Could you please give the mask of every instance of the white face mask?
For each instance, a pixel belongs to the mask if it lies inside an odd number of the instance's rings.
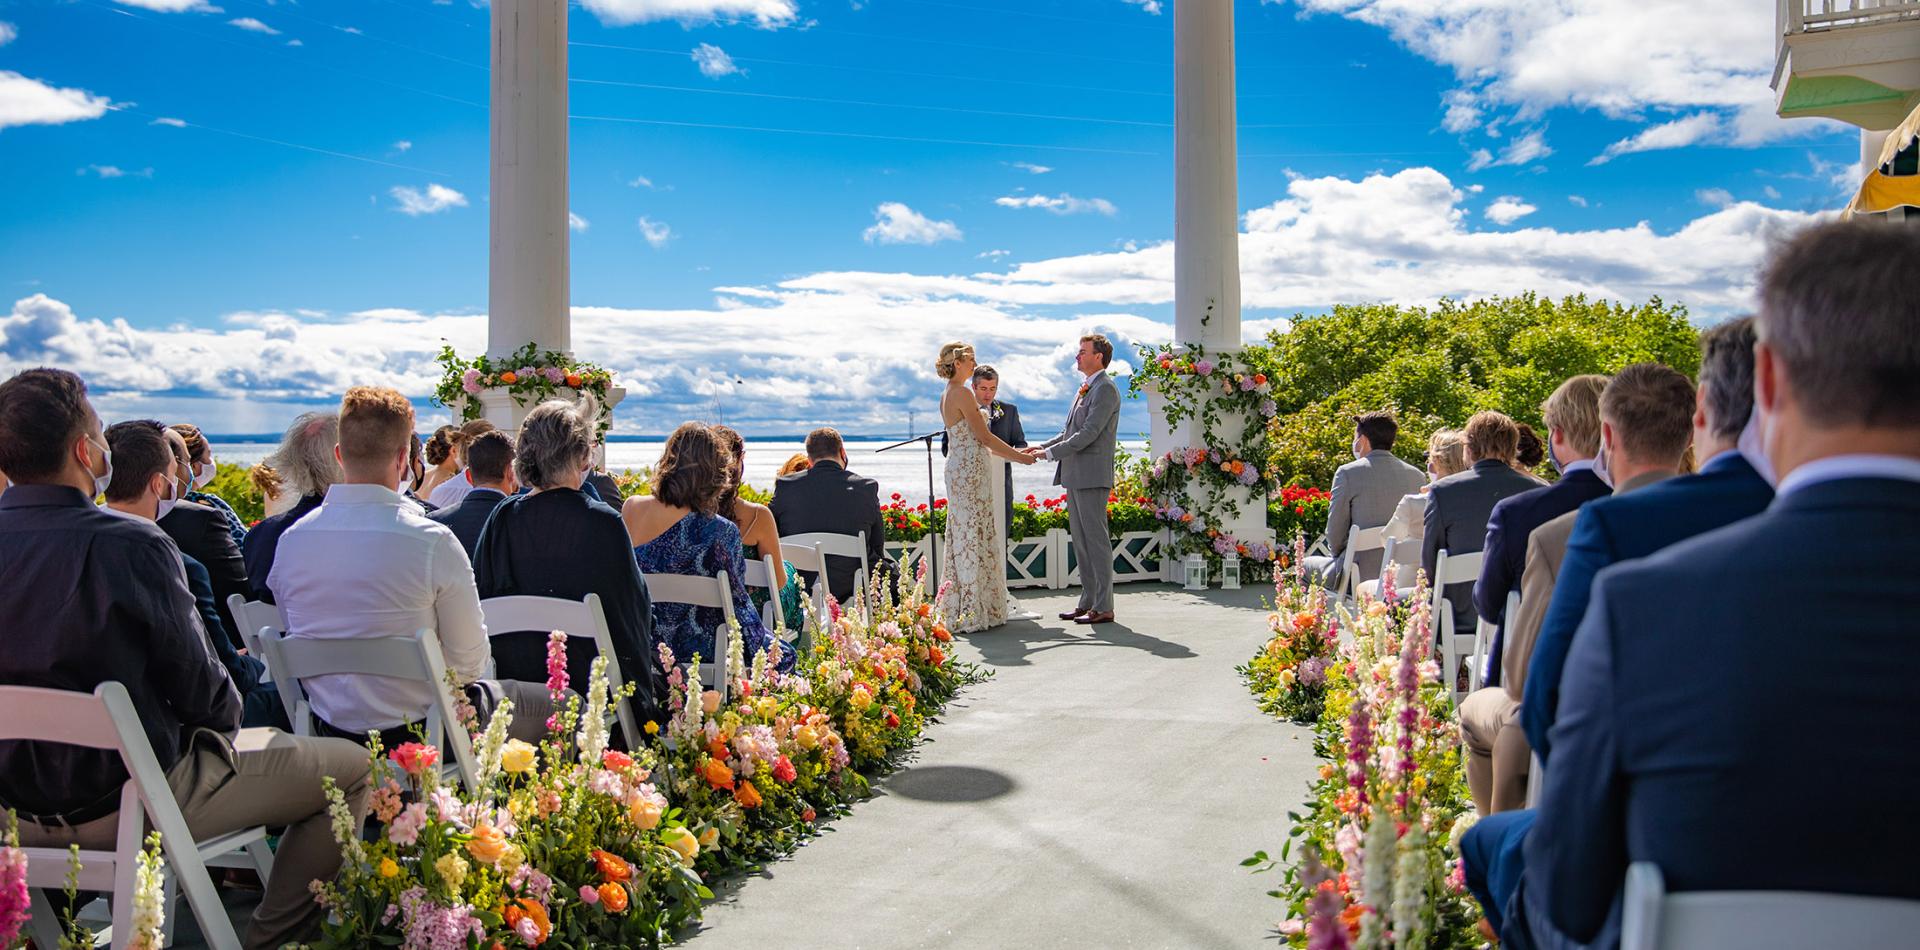
[[[1756,402],[1750,415],[1737,440],[1737,450],[1764,480],[1770,485],[1777,487],[1778,479],[1766,447],[1760,408]]]
[[[215,462],[210,459],[195,471],[193,482],[193,488],[203,488],[210,483],[217,476],[217,467]]]
[[[112,479],[113,473],[110,448],[103,446],[97,450],[105,469],[103,474],[93,476],[95,484],[95,497],[103,495]],[[92,448],[91,439],[88,446]]]
[[[164,518],[180,501],[181,490],[178,480],[168,475],[169,495],[158,500],[157,509],[155,517],[156,521]]]
[[[1602,482],[1610,488],[1614,487],[1614,482],[1609,463],[1610,452],[1603,441],[1598,453],[1594,459],[1593,472]]]

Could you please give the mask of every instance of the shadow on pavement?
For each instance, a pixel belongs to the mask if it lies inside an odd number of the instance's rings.
[[[906,769],[886,779],[882,786],[886,793],[918,801],[952,803],[968,803],[984,801],[1006,795],[1016,787],[1013,779],[1000,772],[983,768],[964,766],[928,766]]]
[[[1023,621],[1010,623],[990,630],[963,635],[970,644],[980,651],[983,661],[989,665],[1005,667],[1031,665],[1032,654],[1067,646],[1098,646],[1137,649],[1165,659],[1186,659],[1198,656],[1185,645],[1140,633],[1121,622],[1092,625],[1070,625],[1063,630]]]

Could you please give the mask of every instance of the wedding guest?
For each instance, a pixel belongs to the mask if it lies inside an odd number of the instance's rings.
[[[1805,891],[1920,899],[1910,857],[1920,846],[1920,824],[1887,818],[1910,806],[1920,722],[1909,714],[1910,672],[1920,660],[1913,624],[1920,598],[1909,569],[1920,554],[1920,314],[1910,297],[1912,275],[1920,272],[1920,232],[1859,221],[1810,226],[1781,247],[1761,279],[1753,392],[1766,460],[1779,478],[1777,500],[1751,518],[1600,573],[1569,656],[1552,744],[1558,748],[1525,849],[1526,868],[1503,931],[1507,947],[1618,940],[1618,896],[1629,862],[1659,865],[1670,893],[1708,890]],[[1810,802],[1820,803],[1819,833],[1787,836],[1755,833]],[[1822,763],[1844,763],[1851,780],[1839,780]],[[1811,551],[1817,558],[1772,557],[1767,553]]]
[[[885,529],[880,510],[878,482],[848,471],[844,444],[838,431],[827,426],[809,433],[805,443],[809,462],[808,470],[777,479],[770,507],[784,536],[820,532],[854,536],[865,533],[869,568],[883,579],[897,576],[897,564],[885,554]],[[829,555],[826,566],[829,589],[835,599],[843,602],[854,596],[858,560]],[[810,589],[817,577],[802,571],[802,584]]]
[[[1351,525],[1368,528],[1384,526],[1404,497],[1418,492],[1424,480],[1421,472],[1392,454],[1390,450],[1397,437],[1398,425],[1391,411],[1367,412],[1355,418],[1355,429],[1350,448],[1355,460],[1338,467],[1333,477],[1326,539],[1332,556],[1311,556],[1304,563],[1309,575],[1318,575],[1328,589],[1338,589],[1342,583],[1341,564]],[[1363,579],[1379,576],[1382,552],[1371,550],[1356,553],[1354,568]]]
[[[474,557],[480,536],[495,508],[520,489],[513,472],[514,445],[511,437],[502,430],[490,430],[474,438],[468,448],[468,468],[474,488],[456,506],[437,510],[428,519],[451,528],[470,558]]]
[[[731,481],[718,506],[718,511],[740,528],[744,559],[750,562],[771,556],[782,572],[776,583],[784,623],[789,629],[798,630],[805,627],[797,571],[782,559],[776,520],[768,507],[741,497],[740,490],[744,483],[745,442],[738,432],[726,426],[715,426],[713,430],[732,459]],[[752,605],[758,610],[771,598],[756,588],[749,588]]]
[[[341,480],[341,470],[333,452],[338,439],[338,416],[332,412],[313,411],[298,416],[287,430],[280,445],[263,463],[284,487],[282,496],[298,499],[283,512],[267,516],[251,529],[242,549],[253,600],[274,603],[274,594],[268,585],[281,535],[290,527],[319,507],[330,487]]]
[[[414,412],[406,397],[391,388],[360,386],[348,390],[338,412],[338,457],[343,479],[329,488],[323,505],[285,531],[269,580],[292,638],[329,640],[405,636],[433,628],[448,670],[464,686],[483,721],[503,698],[514,702],[511,735],[534,742],[541,738],[552,704],[541,676],[531,682],[491,680],[490,647],[468,558],[449,528],[428,520],[415,503],[396,491],[408,467]],[[305,679],[303,684],[320,732],[358,740],[376,730],[389,748],[396,747],[430,713],[441,685],[381,676],[333,674]]]
[[[1554,390],[1542,406],[1542,418],[1548,429],[1548,446],[1561,480],[1508,497],[1495,504],[1487,520],[1482,571],[1472,593],[1478,615],[1495,624],[1502,624],[1507,594],[1518,585],[1524,564],[1528,536],[1537,526],[1611,492],[1609,485],[1593,472],[1593,458],[1599,450],[1601,423],[1599,406],[1601,394],[1609,382],[1607,376],[1590,374],[1571,377]],[[1500,630],[1495,630],[1487,679],[1488,685],[1500,684]]]
[[[1401,498],[1386,526],[1385,533],[1389,538],[1420,541],[1424,533],[1424,515],[1428,491],[1434,482],[1467,469],[1464,432],[1456,429],[1441,429],[1433,432],[1429,438],[1425,473],[1427,482]]]
[[[1438,552],[1444,549],[1454,556],[1482,551],[1485,540],[1493,507],[1503,499],[1537,487],[1539,483],[1511,467],[1518,438],[1518,427],[1503,413],[1483,410],[1469,419],[1464,431],[1469,469],[1436,481],[1430,488],[1424,515],[1421,568],[1431,577],[1437,565]],[[1448,585],[1443,595],[1453,606],[1454,632],[1459,635],[1471,634],[1478,619],[1472,597],[1472,581]],[[1457,671],[1445,671],[1450,683]]]
[[[191,423],[175,423],[171,427],[183,439],[189,455],[192,479],[184,500],[219,510],[226,519],[236,546],[244,541],[247,530],[238,515],[228,502],[220,496],[204,490],[217,477],[217,468],[209,443],[199,428]]]
[[[261,824],[283,828],[271,876],[245,935],[247,948],[267,948],[314,938],[325,911],[309,893],[310,881],[333,879],[340,865],[321,781],[328,778],[342,790],[356,828],[367,810],[366,750],[341,740],[299,737],[268,729],[240,729],[242,705],[229,677],[212,655],[187,586],[177,548],[156,525],[94,506],[93,497],[109,486],[113,474],[106,439],[79,377],[63,370],[28,369],[0,384],[0,465],[15,482],[0,502],[0,562],[9,566],[8,584],[0,584],[0,616],[7,618],[6,648],[0,651],[0,684],[90,692],[106,680],[122,683],[192,835],[204,840]],[[128,777],[118,753],[53,743],[0,741],[0,800],[19,813],[21,843],[27,847],[114,849],[121,787]]]
[[[118,422],[104,431],[113,462],[113,474],[104,494],[107,508],[149,522],[158,521],[180,504],[187,483],[181,476],[180,464],[184,457],[168,442],[180,436],[152,419]],[[242,726],[288,726],[277,690],[264,675],[264,665],[256,658],[238,653],[239,636],[215,608],[216,600],[206,566],[183,552],[180,557],[189,591],[210,649],[230,678],[242,701]]]
[[[461,439],[460,428],[450,425],[440,425],[434,432],[424,446],[424,458],[428,467],[424,478],[415,490],[421,496],[430,497],[433,490],[446,481],[459,474],[459,456],[457,451]]]
[[[805,453],[796,453],[780,466],[776,474],[776,478],[803,472],[810,468],[812,462]]]
[[[252,589],[240,545],[234,541],[225,518],[215,509],[182,499],[177,499],[157,519],[159,526],[171,537],[182,552],[199,563],[209,573],[215,606],[223,622],[223,635],[229,636],[231,646],[236,649],[245,647],[227,600],[233,593],[248,597]],[[189,451],[181,433],[164,427],[161,435],[175,464],[171,473],[184,487],[190,477]]]
[[[256,463],[248,468],[246,476],[250,487],[261,496],[263,508],[263,518],[282,513],[290,508],[298,500],[289,493],[284,491],[283,483],[278,474],[271,466],[264,463]],[[243,543],[243,556],[245,548]]]
[[[735,617],[748,661],[775,642],[747,595],[741,531],[731,519],[722,516],[721,502],[735,487],[733,458],[711,426],[697,421],[682,424],[668,438],[656,468],[652,495],[628,498],[621,511],[637,561],[643,573],[709,576],[727,571]],[[713,660],[715,630],[726,623],[720,609],[655,601],[652,606],[655,637],[672,649],[676,662],[688,662],[696,653]],[[778,668],[790,671],[795,661],[791,651],[780,649]]]
[[[1519,471],[1544,484],[1544,480],[1539,478],[1535,473],[1538,466],[1548,458],[1548,448],[1531,425],[1523,422],[1517,422],[1518,438],[1513,466]]]
[[[596,406],[553,400],[536,407],[523,423],[515,448],[514,477],[527,490],[499,504],[482,532],[475,556],[476,581],[482,598],[527,594],[579,601],[591,592],[600,598],[623,680],[636,688],[631,704],[639,721],[666,722],[660,710],[666,694],[665,674],[658,660],[649,599],[619,512],[583,494],[581,487],[593,442]],[[491,646],[502,676],[545,678],[547,631],[496,631]],[[596,649],[591,639],[568,639],[568,678],[576,687],[586,683]]]
[[[437,508],[420,498],[417,492],[426,475],[423,445],[417,434],[409,433],[408,443],[409,453],[407,469],[403,476],[403,485],[400,493],[419,508],[423,514],[430,514]]]
[[[473,484],[469,477],[467,452],[473,440],[480,434],[497,428],[494,423],[483,419],[478,419],[463,423],[453,441],[460,472],[440,483],[427,497],[427,502],[436,509],[457,505],[467,492],[472,490]]]

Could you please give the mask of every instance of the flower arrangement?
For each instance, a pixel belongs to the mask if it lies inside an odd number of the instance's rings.
[[[894,493],[881,507],[888,541],[909,543],[946,531],[947,499],[936,499],[932,504],[908,502],[901,493]],[[1009,526],[1009,539],[1037,538],[1056,528],[1067,530],[1068,520],[1064,494],[1050,499],[1028,494],[1024,499],[1014,501],[1012,521]],[[1117,539],[1122,533],[1151,530],[1157,526],[1156,505],[1146,495],[1126,494],[1117,489],[1108,498],[1109,531]]]
[[[6,813],[7,824],[4,837],[0,837],[0,950],[11,950],[24,944],[22,933],[30,917],[30,894],[27,882],[28,858],[19,844],[17,816],[9,809]]]
[[[1288,559],[1289,569],[1276,571],[1274,606],[1267,619],[1271,636],[1251,660],[1239,668],[1264,711],[1296,722],[1311,723],[1318,721],[1324,708],[1329,669],[1334,662],[1341,629],[1329,595],[1317,577],[1308,577],[1304,567],[1304,536],[1296,535],[1294,555]]]
[[[483,354],[468,360],[459,356],[451,346],[444,346],[438,358],[444,373],[432,396],[433,404],[457,409],[463,422],[479,418],[482,406],[475,397],[490,389],[505,388],[518,406],[523,406],[559,396],[589,393],[599,398],[598,433],[603,436],[611,428],[612,410],[608,397],[614,379],[610,371],[554,350],[541,350],[531,342],[506,358],[494,359]]]
[[[165,864],[159,831],[150,831],[136,857],[130,923],[132,933],[119,945],[135,950],[160,950],[165,944]],[[28,857],[19,840],[17,815],[7,808],[4,834],[0,834],[0,950],[13,950],[29,945],[24,931],[31,918],[31,902],[28,881]],[[80,905],[78,881],[81,868],[78,845],[70,845],[65,892],[67,905],[60,923],[59,950],[78,950],[95,946],[97,936],[74,916]]]
[[[1269,501],[1267,522],[1278,538],[1292,537],[1297,534],[1312,538],[1325,532],[1331,504],[1331,494],[1325,489],[1309,486],[1290,486],[1281,487],[1277,496]]]

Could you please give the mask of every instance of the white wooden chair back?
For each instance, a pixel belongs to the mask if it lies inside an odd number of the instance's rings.
[[[789,544],[814,547],[821,556],[821,587],[830,589],[825,577],[825,556],[833,556],[859,560],[859,565],[854,576],[854,590],[853,603],[862,618],[868,616],[867,594],[870,566],[867,555],[866,533],[862,531],[855,535],[815,532],[781,536],[783,552]]]
[[[1465,695],[1459,687],[1459,670],[1462,658],[1471,655],[1478,637],[1477,631],[1460,632],[1454,629],[1453,608],[1445,593],[1447,585],[1472,582],[1478,579],[1484,559],[1482,552],[1451,556],[1444,548],[1438,552],[1431,588],[1430,618],[1439,635],[1442,657],[1442,676],[1456,708]]]
[[[426,709],[424,734],[429,741],[452,753],[452,770],[469,790],[478,789],[478,772],[467,731],[456,716],[442,651],[433,629],[423,629],[410,636],[367,638],[320,639],[296,637],[274,628],[265,629],[262,638],[274,680],[296,735],[312,735],[313,714],[302,680],[323,675],[383,676],[428,683],[435,701]]]
[[[1349,600],[1354,599],[1364,578],[1358,577],[1357,555],[1363,551],[1384,550],[1387,545],[1383,526],[1365,528],[1351,524],[1341,558],[1339,594]]]
[[[704,659],[699,668],[699,676],[706,688],[720,691],[724,697],[728,673],[730,626],[736,619],[728,573],[722,571],[713,576],[644,573],[650,599],[655,603],[674,603],[722,610],[725,621],[715,629],[713,641],[713,656]],[[676,662],[685,662],[691,658],[676,657]]]
[[[590,593],[581,601],[541,596],[517,595],[489,598],[481,602],[483,617],[490,637],[527,631],[561,631],[571,638],[584,638],[593,640],[599,656],[606,658],[606,675],[611,696],[619,696],[624,686],[624,680],[600,599],[597,594]],[[641,740],[629,700],[618,700],[613,705],[613,711],[624,735],[630,744]],[[588,684],[574,684],[576,690],[584,691]]]
[[[783,539],[780,546],[783,559],[794,566],[795,571],[816,574],[816,581],[810,591],[803,591],[803,596],[810,604],[809,610],[823,625],[826,617],[826,599],[831,596],[825,575],[825,558],[817,544],[800,544]]]
[[[240,629],[238,632],[250,655],[265,661],[261,646],[260,630],[267,627],[285,629],[286,625],[276,605],[260,601],[247,600],[242,594],[229,594],[228,601],[229,612]]]
[[[1530,808],[1536,807],[1541,792],[1544,786],[1544,765],[1537,752],[1531,754],[1530,758],[1528,778],[1525,801],[1525,807]]]
[[[1634,862],[1627,871],[1623,904],[1621,950],[1798,950],[1810,947],[1890,947],[1911,945],[1920,928],[1920,901],[1892,897],[1793,891],[1707,891],[1667,894],[1661,869],[1651,862]]]
[[[19,686],[0,686],[0,740],[27,740],[71,745],[118,753],[130,777],[121,789],[116,846],[112,851],[80,850],[79,890],[110,892],[114,940],[124,942],[131,933],[137,859],[149,823],[159,832],[167,862],[163,912],[168,922],[173,921],[173,893],[183,890],[207,944],[220,950],[238,950],[241,944],[207,870],[208,866],[253,867],[265,882],[271,874],[272,858],[263,826],[245,829],[204,841],[195,841],[174,797],[124,686],[115,680],[99,684],[92,693]],[[60,927],[46,894],[64,889],[68,868],[68,849],[27,847],[27,879],[31,904],[30,932],[39,946],[52,947],[59,943]]]
[[[758,560],[745,562],[743,584],[750,588],[760,588],[767,591],[768,598],[761,610],[762,623],[776,635],[786,639],[787,630],[780,604],[780,591],[784,581],[783,569],[772,555],[767,555]]]

